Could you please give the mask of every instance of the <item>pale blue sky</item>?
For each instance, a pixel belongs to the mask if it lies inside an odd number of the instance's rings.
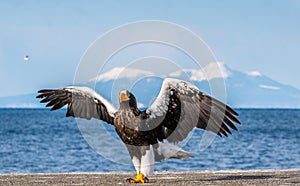
[[[169,21],[186,27],[201,37],[211,48],[219,61],[223,61],[231,68],[245,72],[256,70],[280,82],[300,88],[299,72],[300,68],[300,0],[272,0],[236,1],[231,0],[225,1],[212,0],[202,1],[172,1],[162,0],[110,1],[63,1],[59,0],[43,1],[22,0],[0,1],[0,83],[1,87],[0,96],[16,95],[36,92],[39,88],[54,87],[60,87],[72,84],[76,68],[84,52],[92,42],[102,34],[118,26],[131,22],[146,20],[156,20]],[[32,59],[24,62],[23,57],[28,54]]]

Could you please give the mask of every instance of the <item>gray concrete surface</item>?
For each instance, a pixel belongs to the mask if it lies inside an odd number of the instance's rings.
[[[173,172],[156,172],[153,176],[149,178],[149,183],[143,185],[218,185],[300,185],[300,169],[288,169],[286,170],[260,170],[238,171],[195,171]],[[112,172],[110,173],[48,173],[26,174],[0,174],[0,185],[21,185],[19,186],[36,185],[133,185],[126,182],[126,178],[135,177],[134,173],[124,173]]]

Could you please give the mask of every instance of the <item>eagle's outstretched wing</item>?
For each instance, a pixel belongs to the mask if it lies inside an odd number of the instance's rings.
[[[188,135],[195,127],[210,131],[219,135],[220,136],[231,134],[229,127],[237,131],[237,129],[234,123],[240,124],[239,120],[235,117],[238,115],[233,109],[221,102],[203,93],[195,86],[187,82],[178,79],[166,78],[163,83],[159,95],[153,103],[144,113],[147,117],[146,122],[149,126],[154,125],[156,138],[160,141],[166,139],[170,142],[177,143],[185,139]]]
[[[78,117],[88,119],[94,118],[105,121],[110,124],[114,124],[114,115],[116,111],[115,107],[100,95],[93,90],[87,87],[78,87],[72,86],[74,87],[67,87],[62,89],[48,90],[46,89],[38,91],[39,95],[36,97],[43,99],[39,102],[44,103],[49,102],[45,107],[52,107],[51,110],[57,110],[68,104],[66,116]]]

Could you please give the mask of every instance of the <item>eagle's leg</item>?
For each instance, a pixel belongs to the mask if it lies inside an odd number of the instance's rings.
[[[135,178],[136,179],[130,178],[129,179],[128,177],[127,182],[132,183],[148,183],[149,182],[148,178],[143,175],[142,173],[138,173]]]

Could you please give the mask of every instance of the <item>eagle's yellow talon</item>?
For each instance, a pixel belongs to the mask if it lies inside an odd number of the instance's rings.
[[[137,174],[135,179],[129,178],[126,180],[130,183],[145,183],[149,182],[148,178],[143,175],[142,173],[139,173]]]

